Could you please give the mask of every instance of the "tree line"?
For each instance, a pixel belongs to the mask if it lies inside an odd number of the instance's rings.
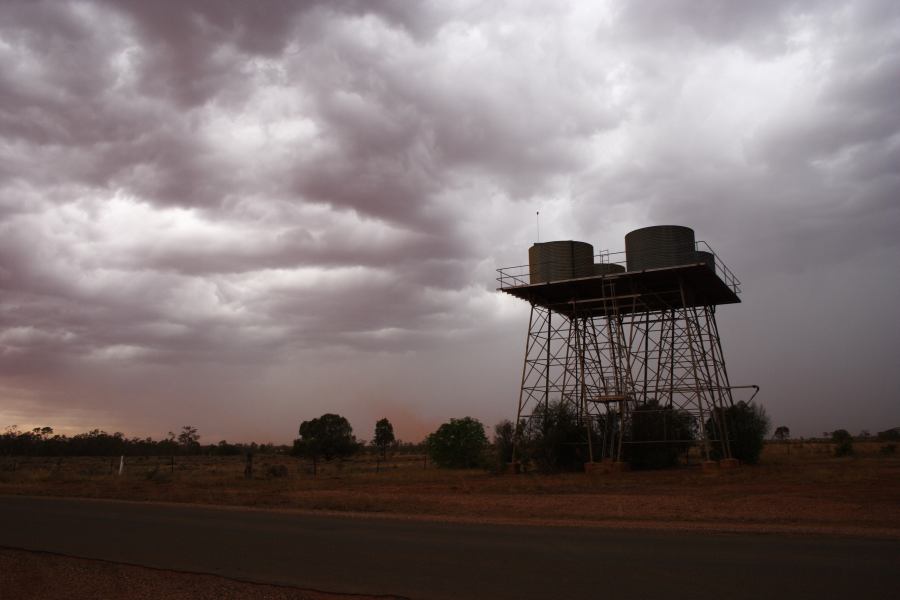
[[[265,454],[270,453],[285,452],[288,447],[269,444],[256,444],[229,443],[225,439],[217,443],[204,445],[200,443],[200,435],[196,427],[186,424],[178,434],[171,432],[164,438],[156,440],[150,437],[127,437],[121,432],[110,433],[97,429],[70,436],[55,434],[53,428],[48,426],[21,431],[15,426],[8,427],[0,436],[0,455],[19,456],[147,456],[224,455],[240,455],[249,452]]]
[[[555,403],[538,409],[530,420],[517,424],[505,419],[494,426],[493,439],[489,440],[483,423],[469,416],[451,419],[429,435],[421,444],[405,444],[396,438],[392,423],[386,417],[377,421],[371,442],[358,441],[349,422],[344,416],[330,413],[302,422],[292,445],[230,443],[224,440],[214,444],[201,444],[197,428],[185,425],[178,434],[171,432],[163,439],[127,437],[120,432],[110,433],[97,429],[71,436],[56,434],[50,426],[21,431],[13,425],[0,435],[0,455],[65,456],[143,456],[276,454],[288,454],[312,460],[314,468],[321,461],[345,459],[367,449],[381,460],[398,451],[425,452],[432,463],[440,467],[463,468],[485,467],[501,470],[513,459],[535,470],[549,472],[581,469],[588,460],[585,426],[566,403]],[[591,430],[594,459],[610,455],[605,447],[619,436],[624,440],[624,460],[637,469],[674,467],[698,441],[701,426],[707,439],[716,438],[712,418],[701,424],[687,412],[648,401],[632,410],[628,430],[619,432],[620,420],[614,413],[593,422]],[[746,463],[758,462],[771,423],[762,406],[739,401],[715,416],[728,423],[728,440],[732,456]],[[838,454],[851,453],[850,435],[839,429],[831,439],[841,445]],[[790,439],[790,430],[782,425],[776,429],[774,439]],[[710,452],[713,459],[722,458],[722,442],[711,444]],[[878,433],[879,439],[894,439],[900,436],[900,429]]]
[[[493,440],[489,441],[483,424],[472,416],[451,419],[425,438],[424,449],[433,463],[445,468],[469,468],[484,467],[502,470],[513,460],[535,470],[550,472],[580,470],[589,459],[585,425],[574,413],[568,403],[554,403],[536,410],[532,418],[517,425],[506,419],[495,426]],[[625,461],[638,470],[674,467],[698,441],[701,426],[707,439],[716,438],[716,427],[711,417],[701,424],[687,412],[648,401],[633,409],[628,430],[620,431],[620,418],[612,413],[592,424],[591,433],[595,460],[604,455],[604,447],[621,436],[624,442]],[[312,460],[314,467],[320,462],[352,456],[365,446],[355,439],[350,422],[344,416],[329,413],[301,423],[290,453]],[[717,413],[716,419],[728,422],[728,443],[732,456],[746,463],[758,462],[771,423],[763,408],[753,403],[740,402]],[[385,417],[376,424],[372,446],[383,459],[395,442],[392,425]],[[713,460],[724,457],[723,441],[719,440],[708,449]],[[513,457],[513,446],[518,454]]]

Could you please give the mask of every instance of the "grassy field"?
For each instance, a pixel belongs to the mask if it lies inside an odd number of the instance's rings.
[[[286,456],[256,456],[254,479],[243,478],[243,457],[176,457],[174,468],[167,458],[127,458],[124,475],[115,475],[118,463],[107,458],[0,458],[0,493],[196,503],[250,507],[394,515],[403,517],[627,527],[699,528],[729,531],[783,531],[832,533],[900,538],[900,454],[882,454],[883,443],[855,443],[855,456],[836,458],[831,444],[810,442],[768,443],[760,465],[708,473],[699,468],[696,455],[691,466],[670,470],[586,475],[582,473],[499,475],[477,470],[455,471],[426,467],[423,455],[396,456],[380,465],[370,456],[320,466],[315,477],[309,463]],[[270,476],[277,464],[286,466],[287,476]]]

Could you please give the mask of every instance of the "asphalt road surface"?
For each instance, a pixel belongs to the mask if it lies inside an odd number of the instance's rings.
[[[167,569],[215,574],[243,580],[291,585],[331,592],[397,595],[422,599],[467,598],[514,599],[591,598],[717,598],[900,598],[900,541],[799,536],[636,531],[588,528],[459,524],[393,519],[323,516],[284,512],[107,501],[0,496],[0,546],[45,551]]]

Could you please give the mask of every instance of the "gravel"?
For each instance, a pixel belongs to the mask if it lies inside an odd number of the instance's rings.
[[[220,599],[225,600],[257,599],[268,600],[363,600],[392,598],[387,596],[365,596],[328,593],[310,590],[238,581],[214,575],[179,572],[16,549],[0,548],[0,600],[26,600],[33,599],[70,600],[92,598],[113,598],[127,600],[159,599],[184,600]]]

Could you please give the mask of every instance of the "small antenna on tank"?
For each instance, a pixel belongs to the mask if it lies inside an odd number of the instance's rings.
[[[539,211],[536,211],[536,217],[537,237],[537,243],[541,242],[540,241],[540,237],[539,216]]]

